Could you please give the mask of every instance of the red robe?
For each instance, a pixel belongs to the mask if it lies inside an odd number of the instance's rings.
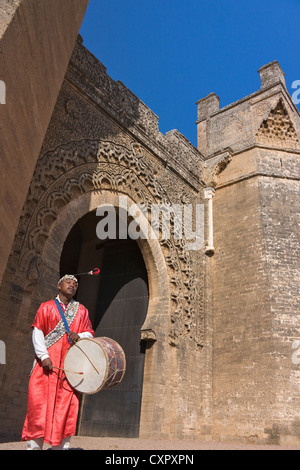
[[[22,435],[22,440],[26,441],[43,437],[45,442],[53,446],[59,445],[63,438],[72,436],[76,434],[76,426],[79,404],[79,393],[70,387],[67,381],[63,371],[54,369],[50,372],[45,371],[41,365],[41,361],[38,360],[31,374],[29,382],[27,414],[25,420]],[[36,327],[43,331],[45,337],[53,330],[61,318],[54,300],[42,303],[38,310],[32,327]],[[62,369],[65,356],[70,346],[67,335],[65,333],[60,339],[48,348],[48,353],[53,365]],[[88,310],[80,303],[77,312],[70,326],[70,330],[78,334],[84,332],[90,332],[94,337],[94,332],[88,314]]]

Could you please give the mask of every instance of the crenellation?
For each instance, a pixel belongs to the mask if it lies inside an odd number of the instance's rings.
[[[128,117],[129,120],[133,120],[134,125],[141,126],[144,132],[151,134],[158,134],[158,116],[148,107],[130,90],[120,81],[115,81],[108,75],[106,67],[89,51],[85,47],[82,43],[77,42],[72,55],[69,68],[70,78],[81,86],[88,80],[88,91],[92,93],[99,103],[109,107],[119,119]],[[72,75],[72,68],[77,69],[77,73]]]
[[[197,101],[197,122],[199,122],[208,118],[214,114],[219,111],[219,104],[220,98],[214,93],[210,93],[209,95]]]
[[[261,67],[258,71],[261,81],[261,87],[262,89],[270,87],[275,85],[276,84],[281,83],[285,88],[286,86],[284,75],[285,75],[282,70],[278,62],[279,61],[274,61]]]

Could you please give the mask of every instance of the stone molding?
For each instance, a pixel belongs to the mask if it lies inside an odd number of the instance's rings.
[[[39,279],[44,260],[43,255],[44,246],[59,214],[69,203],[85,193],[111,191],[117,194],[126,194],[136,203],[149,207],[151,203],[171,203],[169,196],[155,176],[153,169],[144,157],[139,146],[137,153],[134,146],[130,149],[109,141],[89,140],[84,139],[64,144],[42,155],[38,162],[22,214],[9,262],[9,271],[12,276],[18,271],[26,281],[25,291],[31,292]],[[203,334],[202,318],[198,311],[195,277],[190,253],[186,250],[184,240],[171,239],[159,241],[169,273],[171,313],[169,329],[170,343],[178,347],[182,341],[189,341],[201,347]]]

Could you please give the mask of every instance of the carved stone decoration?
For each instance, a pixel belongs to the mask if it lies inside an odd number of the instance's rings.
[[[274,109],[269,114],[267,118],[262,123],[256,134],[256,139],[258,143],[283,147],[288,147],[295,148],[299,146],[299,140],[294,126],[282,99],[280,99]]]
[[[158,340],[157,339],[155,331],[154,331],[150,329],[142,329],[141,335],[141,339],[145,341],[150,341],[154,342]]]
[[[229,148],[216,157],[211,159],[206,162],[203,168],[203,174],[202,176],[206,184],[206,186],[215,188],[217,184],[218,180],[218,176],[223,172],[232,160],[232,150]]]
[[[79,119],[80,117],[80,108],[77,104],[75,100],[71,99],[70,99],[65,103],[65,107],[67,114],[71,115],[74,119]]]
[[[142,146],[136,145],[129,149],[124,146],[108,141],[90,140],[85,139],[64,144],[42,155],[38,161],[23,210],[9,262],[9,271],[11,275],[28,276],[27,292],[33,288],[39,277],[39,271],[43,257],[43,249],[53,225],[62,209],[81,195],[92,191],[102,192],[108,190],[121,195],[127,195],[137,204],[143,204],[150,212],[151,204],[172,204],[169,196],[158,180],[154,169],[145,157]],[[186,344],[187,339],[198,346],[202,344],[203,329],[195,304],[196,298],[195,275],[192,268],[191,254],[185,249],[184,239],[176,240],[172,235],[169,240],[160,239],[159,241],[169,273],[171,313],[169,335],[171,345],[179,346],[183,340]]]

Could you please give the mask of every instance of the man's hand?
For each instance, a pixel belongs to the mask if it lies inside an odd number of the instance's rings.
[[[52,371],[53,367],[52,366],[52,362],[50,358],[47,358],[42,361],[42,367],[47,371]]]
[[[70,339],[73,343],[76,343],[80,338],[80,336],[74,332],[70,332],[68,335]]]

